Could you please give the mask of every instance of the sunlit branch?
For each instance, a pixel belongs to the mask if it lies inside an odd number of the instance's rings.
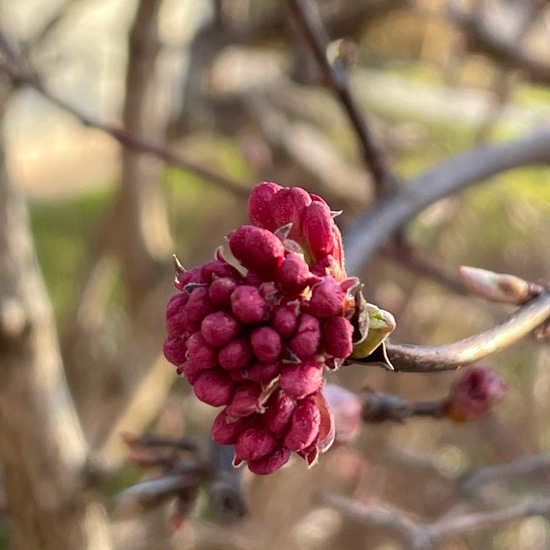
[[[480,469],[464,480],[462,487],[467,492],[479,491],[485,485],[496,482],[502,482],[512,478],[516,480],[521,477],[540,482],[543,476],[547,476],[550,472],[550,453],[522,456],[510,462]]]
[[[344,237],[346,253],[346,265],[348,273],[357,273],[361,267],[381,245],[400,227],[433,203],[492,176],[511,169],[531,164],[550,163],[550,128],[546,128],[507,142],[479,147],[467,152],[459,154],[443,163],[411,179],[400,187],[396,194],[380,201],[372,208],[367,211],[353,224]]]
[[[450,344],[438,346],[427,346],[400,344],[391,342],[387,344],[387,353],[396,371],[411,372],[429,372],[451,370],[473,363],[510,346],[550,319],[550,293],[544,292],[525,306],[519,309],[504,322],[488,330],[465,339]]]
[[[370,527],[385,528],[401,539],[407,542],[409,548],[416,550],[427,550],[435,548],[436,543],[447,537],[479,529],[483,529],[533,516],[550,516],[550,499],[540,499],[536,501],[524,503],[497,511],[483,512],[469,514],[447,518],[427,524],[417,523],[397,511],[373,505],[364,505],[348,498],[332,494],[323,493],[318,496],[318,502],[336,509],[345,517],[352,519]]]
[[[14,82],[30,87],[38,92],[53,104],[77,118],[84,125],[101,130],[119,142],[123,146],[145,153],[153,155],[171,165],[190,172],[244,199],[248,197],[249,190],[244,183],[240,183],[220,174],[205,166],[189,159],[180,153],[176,153],[157,143],[152,142],[127,132],[122,127],[99,120],[85,113],[75,106],[50,92],[42,83],[37,75],[29,69],[27,61],[19,57],[16,63],[13,62],[13,51],[17,51],[14,47],[8,52],[5,45],[11,43],[4,34],[0,32],[0,68],[6,72]]]
[[[472,49],[490,55],[492,60],[505,66],[518,69],[527,74],[530,79],[541,84],[550,84],[550,64],[544,62],[543,59],[539,59],[507,34],[499,34],[488,25],[485,19],[478,14],[469,14],[453,2],[448,2],[448,10],[451,19],[458,27],[462,29],[468,38]],[[537,10],[542,18],[542,4]]]
[[[290,0],[289,4],[296,20],[322,71],[326,80],[340,101],[360,142],[364,161],[373,176],[377,193],[380,197],[394,191],[397,185],[396,179],[379,148],[374,142],[371,132],[350,90],[345,69],[338,58],[331,63],[327,56],[327,50],[329,43],[321,18],[310,0]]]

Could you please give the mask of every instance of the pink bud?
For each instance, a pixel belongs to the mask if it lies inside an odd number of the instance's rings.
[[[284,391],[279,390],[271,396],[266,405],[266,411],[262,417],[265,423],[274,434],[278,435],[282,435],[286,430],[292,417],[293,412],[296,405],[295,401],[288,396]]]
[[[235,256],[246,268],[257,272],[273,280],[276,277],[279,266],[283,263],[285,250],[283,244],[279,238],[270,231],[256,226],[248,225],[244,225],[229,235],[229,242],[231,250]]]
[[[214,347],[221,347],[233,339],[239,332],[241,328],[240,322],[231,315],[222,311],[217,311],[206,316],[201,323],[201,333],[207,343]]]
[[[310,360],[299,364],[287,364],[283,366],[279,381],[280,386],[285,392],[290,397],[297,400],[302,399],[309,395],[313,394],[321,389],[323,384],[323,364],[314,360]]]
[[[319,260],[329,254],[332,254],[336,246],[338,246],[339,233],[336,232],[336,226],[329,207],[326,203],[318,201],[313,201],[307,208],[304,214],[302,225],[303,229],[303,233],[309,249],[316,260]]]
[[[176,278],[175,285],[178,290],[183,290],[189,283],[199,284],[204,282],[202,278],[201,271],[200,267],[195,267],[178,274]]]
[[[218,353],[216,349],[208,345],[200,332],[194,332],[187,340],[187,349],[189,352],[189,361],[195,364],[198,368],[207,369],[214,367],[218,364]]]
[[[185,324],[181,322],[184,315],[184,308],[189,299],[189,294],[185,292],[179,292],[170,299],[167,305],[166,312],[166,323],[168,332],[170,335],[179,336],[185,332]]]
[[[164,355],[167,360],[171,363],[175,365],[179,365],[186,361],[186,355],[187,351],[185,341],[179,337],[173,336],[168,336],[164,342],[163,349]]]
[[[248,209],[250,221],[255,225],[274,231],[278,225],[273,221],[271,206],[271,201],[277,192],[283,188],[279,185],[272,182],[262,182],[255,186],[250,193],[248,201]]]
[[[270,207],[273,219],[278,228],[292,222],[291,238],[296,235],[301,236],[302,230],[301,231],[302,219],[307,207],[312,203],[309,193],[303,189],[298,187],[292,187],[290,188],[284,188],[280,189],[270,202]]]
[[[191,321],[200,323],[206,315],[212,312],[212,305],[208,298],[208,289],[202,286],[194,289],[191,293],[188,301],[185,307],[185,315]]]
[[[343,266],[343,262],[339,262],[333,257],[335,256],[329,254],[316,263],[312,268],[311,271],[313,275],[321,277],[325,276],[329,276],[333,278],[338,281],[345,279],[346,274]]]
[[[205,367],[199,362],[194,362],[189,360],[184,363],[180,365],[178,370],[178,374],[183,374],[186,378],[190,384],[194,385],[198,377],[206,370],[212,367]]]
[[[220,308],[228,306],[230,302],[230,298],[237,285],[234,279],[227,277],[224,277],[213,280],[209,288],[208,295],[210,300],[213,305]]]
[[[338,358],[345,359],[353,352],[353,345],[352,338],[354,329],[350,321],[343,317],[331,317],[326,323],[322,330],[323,344],[326,353]]]
[[[235,446],[235,452],[237,461],[244,461],[257,460],[269,454],[273,453],[277,445],[277,441],[274,436],[265,429],[255,428],[248,428],[239,434]]]
[[[249,384],[240,385],[236,391],[233,399],[227,408],[227,416],[234,419],[242,418],[251,414],[263,411],[263,407],[260,401],[262,392],[261,386],[254,383],[247,383]]]
[[[340,443],[344,443],[352,441],[356,438],[360,431],[362,423],[361,416],[362,406],[360,398],[350,391],[340,386],[333,384],[327,384],[320,395],[324,395],[334,418],[336,437],[336,441]]]
[[[307,359],[315,354],[319,345],[321,334],[319,321],[314,317],[304,313],[300,318],[297,333],[291,341],[290,344],[290,349],[301,359]]]
[[[309,446],[315,439],[318,435],[321,417],[320,413],[314,398],[310,397],[301,400],[297,403],[292,416],[290,427],[285,437],[285,445],[292,451],[299,451]]]
[[[276,376],[278,376],[282,366],[281,362],[265,363],[257,362],[250,367],[247,372],[247,375],[250,380],[258,383],[265,387],[271,383]]]
[[[283,446],[274,451],[273,453],[257,460],[252,460],[248,461],[248,467],[250,471],[258,475],[265,475],[270,474],[276,471],[286,464],[290,458],[291,453],[289,449]]]
[[[267,305],[265,300],[260,294],[259,290],[255,287],[247,285],[243,285],[236,288],[231,297],[231,304],[232,310],[236,317],[244,323],[249,324],[259,323],[263,319],[267,312]]]
[[[506,384],[500,375],[490,367],[477,367],[468,370],[462,374],[453,387],[447,404],[445,408],[445,416],[457,422],[477,420],[489,411],[493,406],[504,398],[507,390]]]
[[[255,356],[261,361],[265,363],[271,363],[277,361],[282,349],[282,343],[280,335],[271,327],[260,327],[253,331],[250,339]]]
[[[240,279],[240,274],[237,269],[226,261],[217,260],[213,260],[201,266],[201,272],[202,280],[207,283],[211,283],[215,279],[225,277],[236,279]]]
[[[312,295],[309,304],[309,310],[311,314],[318,318],[325,318],[339,315],[342,311],[344,304],[346,294],[341,288],[339,283],[331,277],[325,276],[320,282],[313,286],[312,291]]]
[[[214,369],[206,370],[196,379],[193,388],[196,396],[202,401],[212,406],[217,407],[230,403],[235,392],[235,383],[229,375],[219,367]]]
[[[252,350],[247,338],[242,337],[232,340],[220,349],[218,357],[218,361],[223,368],[231,371],[244,369],[250,362],[252,358]]]
[[[222,445],[227,445],[235,443],[239,434],[249,425],[251,419],[245,418],[234,420],[228,418],[227,409],[223,409],[215,418],[212,428],[212,438],[218,443]]]
[[[271,323],[274,328],[283,338],[287,338],[293,335],[298,325],[298,317],[300,308],[298,302],[289,302],[289,303],[277,306],[273,309],[271,317]]]
[[[283,292],[292,296],[297,296],[309,285],[312,280],[312,275],[307,264],[301,255],[290,252],[286,257],[280,268],[279,275],[279,281]]]

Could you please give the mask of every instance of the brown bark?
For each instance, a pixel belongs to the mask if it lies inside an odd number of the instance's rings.
[[[9,182],[2,143],[0,138],[0,456],[3,464],[8,510],[13,526],[14,547],[23,550],[55,550],[110,549],[102,507],[86,494],[83,477],[87,456],[87,449],[65,380],[51,308],[35,256],[24,200]],[[6,98],[0,83],[0,113]]]

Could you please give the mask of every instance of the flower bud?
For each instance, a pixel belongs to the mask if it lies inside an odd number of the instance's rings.
[[[248,461],[248,467],[250,471],[258,475],[265,475],[270,474],[276,471],[286,464],[290,458],[291,452],[286,446],[282,446],[270,454],[257,460],[252,460]]]
[[[301,235],[302,231],[301,226],[303,217],[307,207],[312,203],[311,198],[308,192],[299,187],[281,188],[271,200],[270,205],[273,219],[278,228],[291,222],[292,228],[289,237],[294,238]]]
[[[507,390],[506,384],[499,373],[488,367],[479,367],[466,370],[453,386],[445,407],[444,414],[453,421],[458,422],[477,420],[487,413],[493,406],[504,398]]]
[[[336,226],[329,207],[326,203],[318,201],[313,201],[305,211],[302,223],[303,232],[308,248],[313,256],[317,261],[328,255],[333,253],[335,246],[341,238],[336,231]]]
[[[271,396],[266,405],[266,412],[262,415],[263,420],[270,430],[276,435],[282,435],[286,430],[292,417],[296,402],[283,391],[279,390]]]
[[[362,423],[361,417],[362,411],[362,404],[360,398],[356,395],[343,387],[333,384],[327,384],[323,391],[324,397],[328,403],[334,418],[335,430],[335,437],[337,442],[344,443],[352,441],[356,438],[360,431]]]
[[[309,395],[313,394],[321,389],[323,384],[323,364],[313,360],[309,360],[299,364],[287,364],[283,366],[279,381],[280,386],[285,392],[290,397],[297,400],[302,399]]]
[[[271,316],[271,323],[275,330],[284,338],[288,338],[294,334],[298,325],[298,317],[300,308],[298,301],[285,303],[274,307]]]
[[[230,303],[230,297],[238,285],[234,279],[227,277],[222,277],[212,281],[211,285],[209,286],[208,295],[210,301],[215,307],[222,308],[228,306]]]
[[[262,182],[254,187],[251,192],[248,201],[248,209],[250,221],[255,225],[274,231],[278,225],[273,221],[271,206],[271,201],[277,192],[283,188],[279,185],[272,182]]]
[[[345,279],[346,274],[343,266],[343,262],[339,262],[333,257],[335,256],[329,254],[317,262],[311,269],[312,274],[319,277],[328,276],[332,277],[338,281]]]
[[[164,342],[163,348],[163,352],[166,359],[171,363],[175,365],[178,365],[186,361],[187,348],[186,347],[185,341],[178,337],[174,336],[168,336]]]
[[[199,368],[207,369],[216,366],[218,362],[216,349],[208,345],[200,332],[196,332],[189,337],[186,343],[188,354],[188,361],[194,364]]]
[[[286,257],[280,268],[279,275],[279,281],[283,292],[291,296],[298,296],[310,283],[313,279],[312,273],[310,272],[309,267],[301,255],[290,252]]]
[[[286,446],[292,451],[299,451],[309,446],[315,439],[318,435],[321,417],[320,413],[314,398],[310,397],[299,401],[294,409],[289,429],[284,440]]]
[[[232,340],[220,349],[218,357],[218,361],[223,368],[230,371],[234,371],[243,369],[248,366],[248,365],[252,359],[252,350],[247,338],[243,337]]]
[[[213,308],[208,298],[208,288],[201,286],[194,289],[191,293],[188,301],[185,307],[185,316],[191,321],[199,323],[203,320],[205,316],[212,312]]]
[[[291,341],[289,347],[300,359],[306,359],[312,357],[316,352],[320,342],[321,334],[319,321],[314,317],[304,313],[300,318],[297,333]]]
[[[265,363],[259,362],[255,363],[248,369],[247,374],[248,379],[259,384],[263,387],[268,386],[272,382],[275,377],[279,375],[282,365],[280,361],[277,361],[272,363]]]
[[[215,279],[225,277],[236,279],[240,279],[240,274],[237,269],[226,261],[213,260],[201,266],[201,276],[203,281],[210,284]]]
[[[205,370],[196,380],[193,387],[195,393],[200,400],[212,406],[216,407],[226,405],[231,402],[235,391],[236,384],[229,375],[219,367],[213,369]]]
[[[237,438],[235,445],[235,452],[237,461],[247,461],[260,459],[273,452],[277,446],[277,441],[274,436],[264,429],[254,428],[249,428],[241,432]]]
[[[231,250],[236,258],[248,269],[270,277],[275,279],[279,266],[283,263],[285,250],[283,244],[280,239],[269,230],[250,225],[244,225],[229,235],[229,242]]]
[[[267,313],[267,305],[265,300],[260,294],[258,288],[248,285],[243,285],[236,288],[231,297],[231,303],[232,311],[239,320],[246,324],[252,324],[260,322]]]
[[[345,359],[353,352],[353,345],[352,338],[354,329],[350,321],[343,317],[331,317],[326,323],[322,331],[322,339],[325,352],[337,358]]]
[[[183,320],[184,316],[184,308],[189,299],[189,294],[185,292],[180,292],[173,296],[168,303],[166,311],[166,324],[169,335],[180,336],[185,332],[185,324]]]
[[[260,401],[262,392],[261,386],[254,383],[248,383],[238,387],[232,400],[226,409],[228,417],[235,419],[242,418],[254,413],[261,412],[263,411],[263,407]]]
[[[175,285],[178,290],[183,291],[188,284],[198,284],[203,283],[203,281],[200,268],[195,267],[188,270],[184,270],[177,273]]]
[[[282,343],[280,335],[271,327],[260,327],[253,331],[250,339],[254,353],[258,360],[265,363],[270,363],[274,362],[278,359],[282,349]]]
[[[214,347],[220,347],[231,341],[240,331],[241,325],[237,319],[231,315],[223,311],[217,311],[206,316],[201,323],[201,333],[207,343]]]
[[[228,418],[226,407],[215,418],[211,431],[213,439],[218,443],[222,445],[227,445],[235,443],[239,434],[249,425],[250,421],[248,418],[243,418],[235,420]]]
[[[342,312],[346,296],[346,294],[337,281],[331,277],[325,275],[321,281],[313,286],[312,291],[312,295],[309,304],[309,312],[314,316],[318,318],[326,318],[338,315]]]

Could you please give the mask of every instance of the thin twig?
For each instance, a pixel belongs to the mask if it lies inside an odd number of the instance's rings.
[[[346,254],[346,268],[349,273],[357,273],[361,267],[380,246],[400,227],[436,201],[459,191],[497,174],[511,169],[531,164],[550,163],[550,126],[546,128],[507,142],[474,148],[473,150],[459,154],[404,183],[396,194],[381,201],[362,215],[347,232],[344,239]]]
[[[520,308],[503,323],[483,332],[454,343],[438,346],[409,345],[390,342],[386,344],[387,354],[396,371],[409,372],[432,372],[453,370],[480,360],[510,346],[534,330],[550,318],[550,292],[544,292],[525,306]],[[357,364],[362,361],[352,360]]]
[[[161,145],[147,140],[129,133],[119,126],[99,120],[85,113],[75,106],[52,93],[43,85],[38,76],[28,68],[28,62],[20,57],[15,65],[12,61],[4,44],[12,44],[0,30],[0,52],[5,55],[5,59],[0,54],[0,67],[17,83],[25,85],[35,90],[55,105],[74,116],[84,125],[101,130],[119,142],[123,146],[145,153],[153,155],[171,165],[186,171],[190,171],[200,177],[235,195],[244,199],[248,197],[249,190],[244,183],[240,183],[186,157],[180,153],[177,154]]]
[[[550,452],[536,455],[524,455],[510,462],[494,466],[490,466],[479,469],[463,481],[462,488],[467,492],[479,491],[485,485],[496,482],[501,482],[511,478],[517,481],[519,477],[523,477],[540,484],[541,478],[546,477],[550,472]]]
[[[295,18],[317,61],[328,83],[340,101],[356,133],[361,145],[364,163],[373,175],[377,196],[383,196],[391,194],[397,187],[397,180],[387,164],[382,152],[374,142],[371,132],[350,90],[345,69],[340,60],[336,58],[332,64],[326,55],[329,41],[318,12],[310,0],[288,0]]]
[[[525,73],[531,81],[543,84],[550,84],[550,64],[546,63],[518,44],[514,37],[511,41],[507,35],[499,34],[487,24],[486,17],[481,17],[477,14],[469,14],[453,2],[448,2],[448,10],[451,21],[455,23],[469,37],[470,47],[474,50],[480,51],[490,55],[492,60],[504,66],[518,69]]]
[[[391,531],[394,535],[407,542],[410,548],[417,550],[426,550],[434,548],[436,543],[449,536],[480,529],[485,529],[495,526],[533,516],[550,516],[550,498],[540,499],[536,501],[524,503],[497,511],[473,513],[464,515],[441,519],[429,524],[421,524],[413,521],[399,512],[374,505],[365,505],[342,496],[327,493],[323,493],[318,496],[318,502],[336,509],[344,516],[368,526],[373,526]]]
[[[457,278],[447,273],[442,269],[437,266],[426,261],[415,253],[416,252],[409,245],[405,244],[387,243],[381,250],[382,255],[401,265],[417,274],[431,279],[447,287],[460,295],[467,295],[469,292],[465,285]]]

